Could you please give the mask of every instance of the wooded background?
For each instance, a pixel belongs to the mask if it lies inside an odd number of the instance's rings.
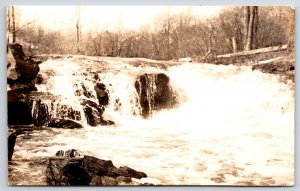
[[[74,28],[67,31],[46,29],[34,22],[24,23],[19,23],[19,18],[23,13],[14,6],[7,7],[7,43],[16,42],[27,45],[30,54],[79,54],[97,56],[141,57],[162,60],[173,60],[184,57],[190,57],[196,59],[202,59],[211,55],[217,55],[273,46],[288,44],[293,47],[294,45],[294,10],[290,7],[266,7],[251,6],[235,7],[228,7],[222,10],[219,15],[209,19],[205,19],[194,16],[185,11],[173,15],[168,9],[138,31],[129,30],[123,27],[121,23],[117,31],[101,30],[82,33],[81,16],[81,11],[79,6],[74,13]],[[155,26],[153,31],[150,26]]]

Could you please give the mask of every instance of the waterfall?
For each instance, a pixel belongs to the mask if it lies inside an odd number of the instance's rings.
[[[32,132],[29,139],[20,135],[15,147],[14,160],[18,162],[10,172],[12,184],[45,184],[42,165],[32,165],[37,173],[28,178],[28,169],[33,159],[52,156],[59,150],[77,149],[88,155],[115,161],[117,166],[126,165],[146,172],[154,184],[173,185],[179,184],[200,185],[245,185],[245,182],[254,185],[265,185],[265,181],[271,181],[270,185],[292,185],[294,181],[294,93],[292,82],[282,83],[279,76],[253,71],[249,66],[227,66],[197,63],[186,63],[164,66],[157,63],[132,64],[129,59],[72,56],[59,59],[49,60],[40,65],[40,73],[44,81],[37,86],[38,91],[24,96],[22,103],[9,102],[9,108],[18,107],[26,111],[24,115],[9,110],[9,123],[15,115],[33,118],[18,120],[29,125],[34,120],[37,126],[43,123],[43,119],[58,118],[70,119],[79,123],[85,128],[73,129],[46,129]],[[108,127],[112,120],[116,125]]]
[[[106,124],[105,120],[114,121],[121,117],[138,117],[149,118],[157,111],[164,109],[175,107],[177,102],[176,93],[170,84],[170,80],[166,71],[155,67],[142,68],[122,62],[103,62],[80,59],[72,58],[67,58],[60,60],[49,60],[40,65],[41,70],[40,73],[44,80],[41,84],[37,85],[38,92],[48,93],[57,97],[55,100],[39,100],[43,102],[37,105],[34,101],[33,110],[38,110],[39,106],[49,114],[48,118],[64,118],[74,120],[84,124],[92,125],[93,126]],[[32,114],[39,115],[38,111],[32,111]],[[98,117],[95,121],[94,117]],[[36,115],[35,118],[40,118]]]

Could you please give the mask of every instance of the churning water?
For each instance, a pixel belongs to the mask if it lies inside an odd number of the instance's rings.
[[[46,185],[45,168],[44,158],[55,155],[57,150],[77,149],[85,153],[99,158],[113,161],[116,166],[127,165],[137,170],[146,172],[149,177],[140,181],[157,184],[175,185],[294,185],[294,91],[292,82],[288,83],[280,83],[280,77],[251,70],[251,67],[239,66],[224,66],[208,64],[183,63],[163,69],[154,64],[129,64],[128,59],[79,57],[74,57],[46,61],[40,65],[44,83],[38,86],[39,92],[48,92],[58,96],[57,102],[62,102],[78,109],[80,116],[77,120],[85,127],[81,129],[46,129],[32,132],[17,138],[13,160],[9,167],[9,178],[10,184],[30,185]],[[150,118],[144,119],[139,115],[140,107],[137,92],[133,85],[137,76],[145,73],[166,73],[170,78],[170,85],[175,92],[179,104],[173,108],[153,112]],[[93,91],[93,77],[96,73],[108,89],[110,101],[104,113],[104,118],[115,122],[115,126],[102,126],[92,127],[88,126],[80,105],[77,100],[81,98],[96,101],[96,95]],[[92,92],[88,98],[80,91],[82,82],[86,91]],[[57,115],[57,109],[53,108],[53,115]]]

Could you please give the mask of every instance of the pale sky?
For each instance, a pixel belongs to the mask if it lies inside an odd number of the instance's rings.
[[[81,16],[82,30],[85,31],[92,29],[93,30],[114,30],[121,23],[124,28],[137,30],[144,25],[151,22],[154,17],[169,9],[171,13],[177,13],[188,10],[192,14],[204,18],[210,17],[218,14],[222,8],[222,7],[217,6],[146,6],[80,6]],[[35,21],[36,22],[47,28],[54,29],[60,29],[75,28],[75,14],[77,6],[17,6],[21,13],[21,22],[23,23]]]

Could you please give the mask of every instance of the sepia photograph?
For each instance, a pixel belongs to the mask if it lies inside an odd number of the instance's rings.
[[[295,186],[295,180],[295,8],[290,6],[118,6],[55,6],[11,5],[6,7],[6,43],[7,69],[7,108],[8,186]]]

